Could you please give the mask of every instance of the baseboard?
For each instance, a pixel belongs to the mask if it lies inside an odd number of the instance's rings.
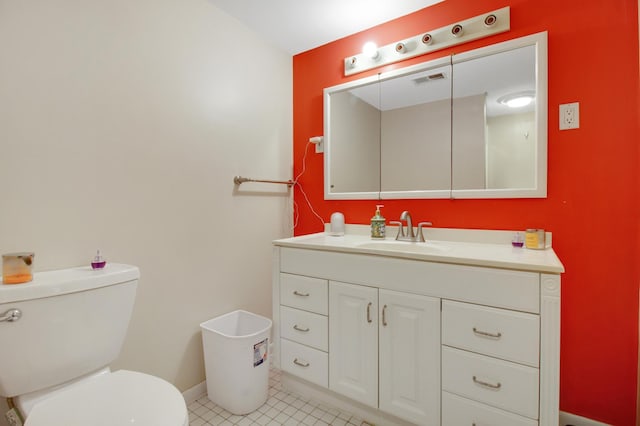
[[[207,393],[206,381],[204,381],[183,392],[183,396],[187,405],[195,401]]]
[[[559,420],[559,426],[608,426],[607,424],[603,423],[583,417],[578,416],[567,412],[560,411]]]

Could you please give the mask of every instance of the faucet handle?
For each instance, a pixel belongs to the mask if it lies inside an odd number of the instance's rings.
[[[390,221],[389,224],[392,225],[397,225],[398,227],[398,232],[396,236],[396,240],[397,240],[401,237],[403,237],[405,236],[402,222],[398,221]]]
[[[432,226],[432,223],[430,222],[422,222],[418,223],[418,233],[417,237],[419,238],[419,242],[425,242],[425,239],[423,233],[423,227],[428,226]]]

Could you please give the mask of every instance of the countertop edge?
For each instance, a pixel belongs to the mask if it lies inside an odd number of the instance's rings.
[[[344,244],[313,243],[313,240],[328,235],[325,233],[318,233],[282,239],[272,241],[274,246],[312,250],[331,251],[352,254],[362,254],[431,262],[484,267],[489,267],[514,270],[528,271],[540,273],[560,274],[565,272],[564,267],[551,247],[540,252],[551,252],[553,262],[539,262],[531,263],[512,260],[491,259],[487,258],[441,254],[415,253],[349,246]],[[499,246],[495,244],[487,244],[487,246]],[[516,250],[529,250],[517,248]],[[336,239],[336,243],[341,242]]]

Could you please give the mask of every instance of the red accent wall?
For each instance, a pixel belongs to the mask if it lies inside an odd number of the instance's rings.
[[[397,219],[403,209],[411,210],[415,220],[430,220],[437,227],[493,229],[520,229],[538,227],[553,231],[554,248],[567,270],[562,277],[560,406],[561,410],[615,425],[635,425],[638,357],[638,306],[640,238],[639,222],[640,194],[638,11],[638,0],[514,0],[510,2],[497,0],[448,0],[429,8],[295,56],[293,60],[294,100],[294,176],[302,172],[302,159],[309,137],[323,134],[323,88],[379,72],[542,31],[548,31],[549,72],[548,197],[543,199],[481,200],[385,200],[384,216],[388,219]],[[382,45],[505,6],[511,6],[511,28],[509,32],[349,77],[343,77],[342,59],[360,51],[365,41],[372,40]],[[348,223],[369,224],[376,201],[324,201],[323,196],[323,157],[309,145],[305,171],[299,180],[315,211],[327,222],[333,211],[342,211]],[[294,193],[300,216],[295,235],[323,231],[322,223],[311,211],[297,187]],[[558,104],[580,101],[580,130],[558,131]]]

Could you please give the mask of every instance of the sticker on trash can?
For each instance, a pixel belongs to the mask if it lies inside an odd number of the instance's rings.
[[[268,353],[268,337],[262,341],[258,343],[254,344],[254,368],[266,361]]]

